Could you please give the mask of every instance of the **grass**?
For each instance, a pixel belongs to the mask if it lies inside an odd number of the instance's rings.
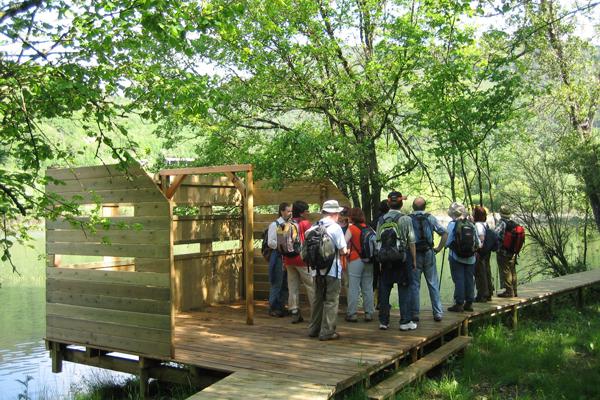
[[[513,331],[503,325],[489,323],[476,328],[472,333],[474,339],[463,358],[457,358],[450,362],[436,379],[426,379],[398,393],[397,399],[450,399],[454,400],[471,399],[600,399],[600,308],[600,295],[596,295],[582,311],[576,311],[572,301],[568,301],[556,308],[553,316],[549,316],[539,307],[522,312],[518,329]]]
[[[123,381],[118,381],[108,377],[98,379],[94,377],[85,381],[81,390],[73,396],[73,400],[136,400],[141,399],[139,388],[139,380],[136,376]],[[158,400],[174,399],[175,400],[188,398],[199,390],[187,385],[180,385],[170,384],[165,382],[151,381],[150,388],[150,398]]]

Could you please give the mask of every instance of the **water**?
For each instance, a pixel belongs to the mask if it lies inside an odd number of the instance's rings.
[[[127,375],[67,362],[63,363],[63,373],[53,374],[51,370],[51,361],[43,340],[45,333],[45,307],[44,262],[37,257],[43,252],[44,241],[42,234],[38,234],[33,248],[20,247],[14,250],[14,260],[22,272],[22,277],[17,277],[10,272],[8,265],[0,264],[0,352],[0,400],[17,399],[20,394],[24,394],[26,387],[19,381],[25,381],[29,375],[33,378],[28,384],[28,394],[30,399],[67,399],[84,389],[87,381],[107,380],[118,381],[123,380]],[[451,304],[454,285],[451,280],[447,259],[444,263],[442,282],[442,299],[444,304]],[[589,251],[589,264],[594,267],[600,266],[600,242],[595,242]],[[421,292],[422,312],[424,316],[431,308],[426,284],[422,279]],[[521,269],[533,262],[535,255],[527,248],[520,258]],[[437,257],[438,272],[442,264],[442,252]],[[497,271],[493,255],[492,267],[495,282]],[[397,302],[397,297],[394,293],[390,299]],[[525,274],[521,270],[520,277]]]

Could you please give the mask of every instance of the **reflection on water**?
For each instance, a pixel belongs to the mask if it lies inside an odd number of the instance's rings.
[[[1,287],[0,295],[0,400],[16,400],[19,394],[23,394],[27,388],[19,381],[25,382],[28,376],[34,378],[28,382],[27,390],[31,399],[57,399],[70,398],[75,391],[79,391],[85,385],[86,380],[109,379],[119,380],[124,378],[125,374],[116,374],[109,371],[67,362],[63,363],[63,372],[59,374],[52,374],[51,369],[51,361],[43,340],[45,333],[45,288],[39,288]]]

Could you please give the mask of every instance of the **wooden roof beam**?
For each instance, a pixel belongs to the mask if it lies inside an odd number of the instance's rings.
[[[232,182],[236,187],[242,196],[243,197],[245,196],[246,192],[246,187],[239,177],[233,172],[226,172],[225,174]]]
[[[183,174],[184,175],[177,175],[173,182],[168,186],[166,190],[165,195],[168,199],[171,199],[174,195],[176,191],[179,187],[187,175]]]
[[[244,172],[251,171],[253,167],[251,164],[240,164],[238,165],[208,166],[209,167],[196,167],[173,169],[169,169],[161,170],[159,173],[160,176],[191,175],[204,174],[223,173],[227,173]]]

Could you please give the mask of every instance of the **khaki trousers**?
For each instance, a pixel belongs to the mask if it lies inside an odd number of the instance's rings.
[[[340,279],[329,276],[323,277],[315,277],[315,297],[311,311],[311,321],[309,325],[309,335],[322,337],[332,335],[336,329],[341,283]]]
[[[497,256],[497,260],[500,276],[501,287],[503,287],[507,293],[517,297],[517,284],[516,261],[516,255],[507,254],[501,251],[498,251]]]
[[[312,309],[314,301],[314,284],[313,279],[309,272],[307,267],[303,266],[287,266],[287,279],[289,295],[288,296],[288,309],[291,311],[299,309],[300,299],[300,285],[303,284],[306,290],[309,303]]]

